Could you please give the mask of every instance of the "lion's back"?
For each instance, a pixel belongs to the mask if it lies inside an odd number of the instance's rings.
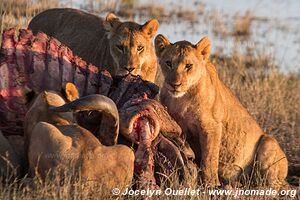
[[[55,38],[67,46],[77,55],[81,57],[86,61],[91,63],[97,66],[106,68],[107,65],[113,65],[108,61],[113,60],[107,56],[108,46],[108,41],[106,37],[106,33],[103,22],[102,18],[79,10],[68,8],[57,8],[53,9],[50,9],[40,13],[33,18],[27,27],[32,30],[35,35],[39,32],[43,32],[50,36]]]

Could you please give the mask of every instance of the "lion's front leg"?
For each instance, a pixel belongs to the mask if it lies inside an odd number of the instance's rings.
[[[212,123],[208,126],[204,127],[202,127],[202,131],[199,132],[199,136],[201,152],[201,161],[200,165],[202,172],[202,181],[206,184],[213,186],[216,186],[220,185],[219,178],[218,179],[219,158],[219,154],[222,132],[222,127],[221,123],[215,124],[216,123]]]

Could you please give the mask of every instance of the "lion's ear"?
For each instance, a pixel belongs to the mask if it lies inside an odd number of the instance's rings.
[[[159,34],[155,39],[155,46],[156,54],[159,58],[161,55],[161,54],[168,45],[170,45],[170,43],[168,39],[163,35]]]
[[[65,96],[67,100],[71,102],[72,101],[73,101],[79,98],[79,93],[76,87],[73,83],[68,82],[65,87]]]
[[[203,38],[196,44],[196,48],[198,52],[200,52],[204,59],[208,60],[210,55],[211,46],[211,42],[209,38],[207,36]]]
[[[148,21],[143,25],[142,24],[141,30],[147,35],[151,38],[153,38],[156,33],[158,29],[159,25],[158,21],[156,19],[152,19]]]
[[[107,32],[111,33],[115,32],[116,29],[121,23],[118,17],[112,13],[109,13],[106,17],[104,23],[104,27]]]

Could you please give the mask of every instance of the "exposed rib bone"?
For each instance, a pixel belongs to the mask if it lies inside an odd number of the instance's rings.
[[[0,56],[0,130],[7,135],[18,134],[23,135],[23,123],[28,103],[26,95],[30,90],[38,93],[46,89],[50,89],[59,92],[65,86],[67,82],[71,82],[75,84],[81,96],[92,94],[101,94],[110,97],[117,105],[120,116],[121,124],[121,132],[126,138],[139,145],[136,151],[135,169],[137,174],[139,175],[138,182],[140,188],[151,188],[155,186],[154,169],[154,155],[156,151],[161,151],[166,158],[170,160],[172,165],[176,165],[182,168],[183,164],[183,160],[180,152],[175,145],[166,138],[160,136],[160,140],[156,140],[161,132],[168,133],[170,137],[179,137],[181,133],[180,127],[173,121],[164,108],[157,101],[153,100],[158,92],[158,87],[152,83],[143,80],[139,77],[129,75],[124,77],[116,77],[112,78],[110,74],[86,62],[77,56],[74,56],[71,50],[55,39],[41,33],[35,36],[28,30],[20,30],[17,43],[15,40],[15,29],[9,29],[3,32]],[[94,110],[91,114],[86,112],[80,114],[79,124],[97,134],[98,130],[112,120],[101,120],[102,116]],[[108,140],[107,145],[115,144],[116,138],[113,138],[113,143]],[[98,138],[105,138],[106,135],[98,135]]]
[[[107,95],[112,83],[112,77],[105,71],[101,71],[96,67],[87,63],[77,56],[73,56],[72,51],[55,39],[48,37],[45,33],[40,33],[33,37],[31,30],[21,29],[17,38],[17,43],[15,40],[15,29],[8,29],[3,32],[0,54],[0,127],[4,134],[23,134],[23,129],[22,125],[25,113],[26,113],[28,104],[26,94],[31,91],[38,93],[46,89],[48,89],[60,92],[67,82],[74,82],[81,96],[92,94],[100,94]]]

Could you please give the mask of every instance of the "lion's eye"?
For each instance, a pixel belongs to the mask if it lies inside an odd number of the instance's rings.
[[[186,70],[190,70],[192,68],[193,64],[186,64],[185,66]]]
[[[172,64],[171,61],[167,61],[165,62],[168,67],[171,68],[172,68]]]
[[[140,52],[144,50],[144,46],[139,46],[136,48],[138,49],[136,50]]]
[[[124,46],[122,45],[116,45],[116,46],[122,53],[124,50]]]

